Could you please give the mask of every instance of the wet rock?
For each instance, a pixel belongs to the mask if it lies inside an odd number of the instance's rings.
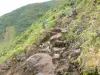
[[[50,40],[51,41],[53,41],[61,38],[62,34],[61,33],[57,33],[57,34],[51,37]]]

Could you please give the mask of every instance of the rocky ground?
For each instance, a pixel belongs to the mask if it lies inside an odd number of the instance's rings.
[[[12,63],[8,62],[3,65],[0,66],[0,75],[66,75],[67,72],[71,73],[71,75],[81,75],[80,67],[77,61],[77,59],[81,52],[81,49],[75,49],[77,50],[71,49],[70,48],[70,43],[68,41],[64,40],[62,40],[62,36],[67,33],[67,29],[63,28],[61,28],[55,27],[57,28],[52,28],[51,30],[46,32],[46,36],[39,41],[39,43],[35,46],[25,53],[22,53],[22,54],[18,56],[18,54],[15,59],[15,60],[11,60],[14,62]],[[14,61],[16,60],[16,62]]]
[[[100,51],[98,47],[100,46],[99,39],[100,39],[99,28],[99,17],[98,19],[99,13],[99,9],[97,9],[98,5],[100,4],[99,0],[97,0],[98,4],[95,8],[95,2],[94,0],[93,3],[94,6],[91,6],[91,2],[87,0],[83,0],[82,2],[83,3],[78,6],[82,8],[74,8],[73,2],[70,4],[72,9],[72,13],[67,16],[63,13],[61,15],[60,14],[58,19],[57,19],[55,27],[49,30],[45,29],[44,30],[41,35],[44,37],[40,37],[40,38],[35,45],[31,46],[32,47],[28,46],[23,52],[16,53],[12,58],[12,59],[6,62],[5,63],[5,64],[0,65],[0,75],[99,75],[99,59]],[[66,37],[66,35],[68,36],[63,39],[65,34]],[[78,61],[78,57],[80,57],[79,59]],[[76,2],[75,5],[77,5]],[[92,71],[94,72],[89,72]],[[83,6],[84,4],[84,8]],[[83,47],[83,51],[82,49]]]

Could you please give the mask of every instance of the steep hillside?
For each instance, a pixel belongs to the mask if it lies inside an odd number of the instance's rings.
[[[15,36],[19,35],[21,33],[27,29],[30,25],[43,15],[46,11],[50,9],[50,7],[54,5],[57,1],[51,1],[47,2],[41,3],[30,4],[22,7],[11,12],[0,17],[0,38],[1,40],[7,38],[6,36],[5,38],[6,31],[7,33],[6,29],[7,27],[12,26],[14,27]]]
[[[62,0],[62,1],[57,4],[57,5],[53,7],[41,18],[24,32],[21,37],[17,37],[15,41],[14,42],[10,44],[8,48],[2,49],[2,51],[0,51],[0,61],[1,63],[5,61],[6,61],[5,64],[0,66],[0,69],[1,75],[11,75],[9,74],[18,75],[100,75],[100,58],[99,60],[100,52],[100,21],[99,23],[100,17],[100,0]],[[43,29],[44,24],[46,27],[46,29]]]

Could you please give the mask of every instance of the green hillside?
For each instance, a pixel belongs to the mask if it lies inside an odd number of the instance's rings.
[[[73,67],[73,68],[77,67],[76,68],[75,72],[77,70],[80,72],[77,74],[73,74],[74,75],[100,75],[100,58],[99,60],[100,52],[100,0],[63,0],[49,10],[46,14],[37,21],[30,26],[21,36],[16,38],[7,48],[1,50],[0,53],[0,61],[1,63],[5,61],[9,60],[12,62],[17,64],[21,62],[17,61],[17,56],[22,54],[25,53],[27,54],[28,50],[32,50],[35,45],[39,43],[41,39],[43,39],[46,35],[48,33],[44,32],[42,25],[45,24],[41,22],[41,20],[45,22],[46,28],[46,30],[44,31],[49,31],[50,29],[54,27],[65,28],[67,29],[67,33],[63,35],[61,39],[64,40],[66,40],[69,46],[68,46],[67,50],[75,50],[77,51],[78,49],[81,50],[81,54],[76,58],[72,57],[75,55],[69,57],[70,60],[76,59],[77,60],[73,61],[68,62],[72,65],[76,65],[74,64],[78,63],[78,67],[76,66]],[[57,74],[60,75],[72,75],[72,74],[72,72],[64,70],[62,74]],[[66,50],[65,52],[67,52]]]
[[[43,15],[46,11],[50,9],[50,7],[54,5],[57,1],[51,1],[47,2],[41,3],[30,4],[22,7],[11,12],[0,17],[0,39],[4,39],[8,37],[3,36],[5,35],[7,31],[6,30],[7,27],[12,26],[14,27],[15,36],[20,35],[20,33],[21,33],[27,29],[30,25]]]

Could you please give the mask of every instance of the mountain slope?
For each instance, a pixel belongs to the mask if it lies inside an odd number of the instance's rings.
[[[15,36],[20,35],[20,33],[21,33],[27,29],[30,25],[43,15],[46,11],[50,9],[50,7],[54,5],[57,1],[51,1],[47,2],[41,3],[30,4],[22,7],[11,12],[0,17],[0,38],[1,40],[6,38],[8,38],[3,35],[5,35],[7,31],[6,30],[7,27],[11,26],[15,27],[14,28],[15,35],[14,33]]]
[[[45,68],[47,67],[46,64],[40,64],[40,63],[38,60],[38,62],[36,61],[39,59],[33,58],[40,56],[41,58],[39,60],[42,60],[43,56],[41,56],[41,54],[42,53],[50,55],[52,58],[58,58],[54,60],[49,61],[51,62],[49,63],[52,64],[51,61],[53,62],[53,65],[57,68],[53,70],[58,73],[54,74],[51,75],[55,75],[99,75],[100,73],[100,58],[99,60],[100,52],[100,21],[99,23],[100,17],[100,1],[98,0],[62,0],[59,4],[51,8],[40,20],[35,23],[24,32],[21,37],[16,38],[16,39],[8,48],[3,50],[0,54],[0,61],[2,62],[8,59],[10,62],[11,67],[10,68],[10,69],[4,71],[8,72],[9,70],[13,72],[11,69],[13,68],[15,69],[14,74],[15,72],[18,74],[25,72],[31,75],[38,73],[40,74],[39,71],[40,71],[45,75],[44,73],[44,69],[39,67],[41,67],[41,66]],[[58,52],[53,52],[53,50],[56,45],[58,49],[59,47],[60,49],[61,50],[55,49]],[[30,66],[30,63],[32,61],[37,62],[37,63],[39,64],[33,63],[31,63],[34,66]],[[45,32],[42,26],[43,25],[47,25],[46,26]],[[52,51],[47,51],[46,48],[46,47],[51,50]],[[48,41],[51,46],[47,46],[48,44],[47,45]],[[42,49],[43,46],[44,51],[41,52]],[[61,49],[61,48],[65,47],[65,50]],[[9,64],[6,64],[7,62],[5,63],[8,67]],[[67,45],[62,45],[65,43]],[[63,35],[62,32],[62,28],[63,30]],[[52,66],[49,68],[53,68]],[[21,67],[17,66],[20,65]],[[60,45],[57,44],[61,43],[60,44]],[[40,53],[40,55],[38,54],[39,53]],[[47,63],[49,62],[44,62]]]

